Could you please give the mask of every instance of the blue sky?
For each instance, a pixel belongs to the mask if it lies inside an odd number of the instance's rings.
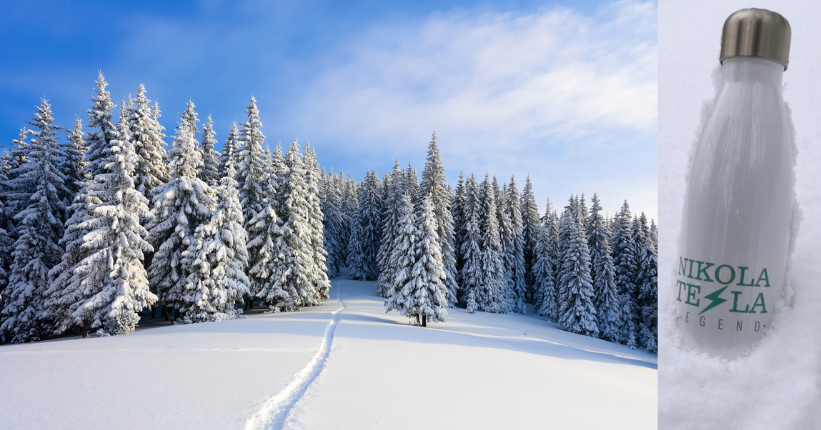
[[[202,120],[211,113],[219,141],[224,140],[232,121],[243,121],[250,96],[256,96],[268,144],[310,141],[323,165],[362,179],[366,170],[374,169],[381,175],[390,170],[396,157],[403,166],[410,162],[421,172],[431,131],[436,131],[447,173],[455,185],[460,170],[482,177],[487,172],[506,182],[515,173],[520,188],[530,173],[541,211],[548,196],[553,204],[563,206],[571,193],[599,194],[606,212],[613,214],[625,198],[635,210],[657,218],[657,166],[656,2],[512,1],[508,2],[426,1],[401,2],[367,1],[173,1],[112,2],[71,0],[67,1],[22,1],[4,4],[0,24],[0,140],[6,147],[32,116],[41,96],[50,99],[58,123],[69,127],[77,115],[85,122],[98,69],[103,71],[116,104],[143,83],[150,99],[159,101],[167,134],[171,135],[186,102],[193,99]]]

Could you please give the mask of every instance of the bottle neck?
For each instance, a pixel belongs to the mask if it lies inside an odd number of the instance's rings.
[[[754,83],[774,85],[781,88],[784,69],[782,65],[773,61],[757,58],[737,57],[724,60],[722,67],[722,74],[725,83],[737,83],[750,82]]]

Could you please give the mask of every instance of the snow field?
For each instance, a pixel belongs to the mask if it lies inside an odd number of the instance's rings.
[[[422,328],[408,325],[408,319],[393,312],[385,315],[382,299],[375,295],[376,283],[346,280],[343,275],[332,282],[348,307],[341,311],[341,301],[329,300],[322,307],[304,308],[302,312],[254,315],[246,319],[145,329],[127,335],[86,339],[70,339],[0,347],[0,376],[5,388],[0,394],[0,420],[6,429],[51,428],[74,429],[106,428],[115,421],[123,429],[151,428],[182,424],[186,428],[213,429],[242,428],[262,411],[287,411],[292,404],[286,400],[280,410],[266,403],[278,397],[297,401],[285,418],[284,429],[523,428],[529,427],[635,429],[656,428],[656,357],[627,347],[558,330],[555,325],[533,315],[467,313],[462,309],[449,309],[449,321]],[[310,366],[323,356],[322,346],[330,344],[328,332],[336,310],[339,320],[324,366]],[[300,387],[285,395],[288,385]]]

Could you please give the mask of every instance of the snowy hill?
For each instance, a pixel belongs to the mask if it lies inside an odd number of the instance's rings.
[[[304,308],[302,312],[253,315],[247,319],[144,329],[128,335],[85,339],[72,338],[38,343],[0,346],[0,427],[5,429],[44,428],[80,429],[99,428],[146,429],[167,426],[204,429],[259,428],[325,429],[500,428],[648,429],[657,427],[657,359],[653,355],[596,339],[563,332],[531,311],[529,315],[468,314],[462,309],[450,309],[448,322],[416,327],[394,312],[385,315],[383,300],[375,295],[376,283],[347,280],[345,273],[332,282],[331,298],[322,307]]]

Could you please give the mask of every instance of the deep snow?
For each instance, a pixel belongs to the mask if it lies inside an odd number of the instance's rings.
[[[657,361],[655,355],[560,330],[540,317],[529,315],[468,314],[462,309],[450,309],[448,323],[432,323],[426,328],[408,325],[408,319],[393,312],[385,314],[382,299],[375,295],[376,283],[346,280],[344,274],[332,283],[331,298],[323,307],[307,308],[298,313],[258,314],[242,320],[151,328],[118,337],[62,340],[0,347],[0,422],[5,429],[42,428],[84,429],[107,428],[113,423],[126,430],[169,426],[189,428],[267,428],[262,423],[272,419],[294,429],[369,428],[575,428],[642,429],[657,428]],[[347,308],[337,299],[340,292]],[[327,356],[320,347],[330,346]]]

